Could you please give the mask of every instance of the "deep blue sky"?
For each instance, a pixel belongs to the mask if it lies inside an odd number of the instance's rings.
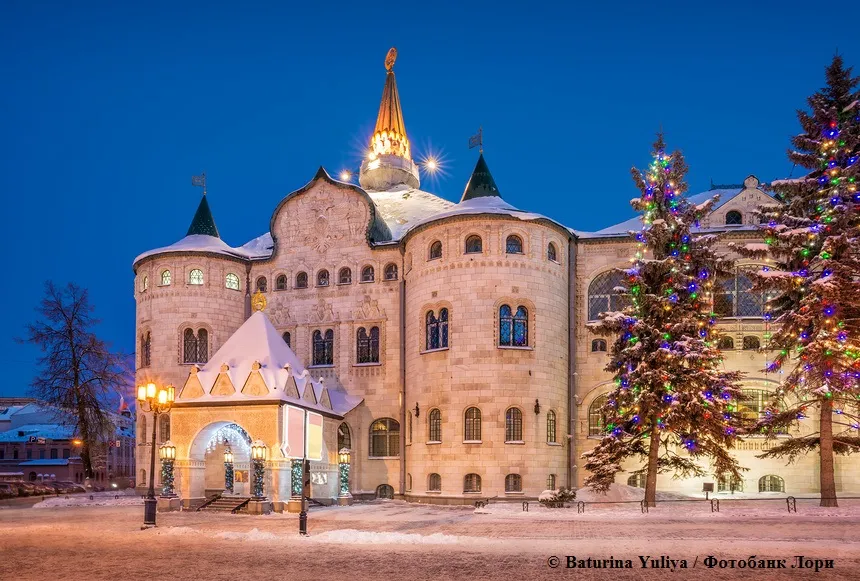
[[[207,171],[210,201],[222,238],[236,246],[265,231],[278,200],[308,181],[321,163],[332,172],[354,165],[374,123],[385,75],[382,61],[389,46],[398,47],[397,76],[407,128],[416,154],[435,148],[446,155],[448,177],[423,188],[457,201],[478,155],[467,149],[467,138],[483,125],[487,160],[505,200],[521,208],[543,213],[579,230],[598,229],[632,216],[628,200],[637,194],[628,175],[632,164],[647,165],[650,144],[661,123],[670,147],[683,149],[690,165],[690,191],[703,191],[715,183],[740,183],[750,172],[765,180],[786,176],[792,168],[784,158],[789,136],[799,131],[793,112],[823,83],[823,70],[837,48],[850,64],[860,64],[860,41],[850,25],[860,14],[849,2],[830,14],[804,2],[561,2],[545,8],[541,2],[324,2],[50,2],[6,0],[0,4],[0,182],[5,280],[0,286],[2,395],[24,394],[33,375],[34,349],[14,344],[40,299],[43,280],[74,281],[90,289],[103,337],[124,351],[134,350],[133,258],[140,252],[181,239],[198,204],[200,191],[190,186],[190,175]]]

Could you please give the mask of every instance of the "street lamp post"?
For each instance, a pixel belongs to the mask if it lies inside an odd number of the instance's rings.
[[[347,498],[350,496],[349,487],[350,455],[350,450],[344,447],[339,452],[339,469],[340,485],[339,498]]]
[[[231,494],[234,492],[234,471],[233,460],[234,460],[232,451],[229,445],[226,448],[224,455],[225,477],[225,491]]]
[[[264,465],[267,450],[265,444],[259,440],[255,440],[251,447],[251,455],[253,470],[253,474],[252,493],[255,500],[261,501],[265,499],[264,494]]]
[[[168,439],[159,449],[159,455],[161,459],[162,493],[162,497],[167,498],[171,498],[175,497],[174,476],[175,447]]]
[[[157,420],[159,415],[166,413],[170,410],[175,398],[175,389],[172,385],[158,388],[153,382],[138,387],[137,397],[140,411],[153,413],[153,422],[149,488],[144,501],[144,524],[142,528],[156,527],[156,515],[157,501],[154,488],[154,474],[156,450]]]

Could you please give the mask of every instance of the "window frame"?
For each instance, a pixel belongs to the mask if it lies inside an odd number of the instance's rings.
[[[308,284],[308,276],[306,271],[301,271],[296,274],[295,281],[295,289],[307,289],[309,285]]]
[[[443,257],[443,248],[441,240],[436,240],[430,244],[428,251],[428,261],[440,259]]]
[[[729,226],[743,226],[743,214],[738,210],[730,210],[726,212],[724,219],[724,225]],[[729,216],[732,216],[732,220],[731,222]]]
[[[275,290],[276,292],[288,290],[288,279],[286,274],[279,274],[275,280]]]
[[[497,313],[498,317],[498,338],[497,347],[511,349],[530,349],[531,345],[529,340],[530,330],[530,325],[529,308],[522,304],[518,304],[515,311],[509,304],[505,303],[498,307]],[[522,342],[518,342],[516,338],[518,329],[522,329]]]
[[[435,472],[428,475],[427,490],[428,493],[441,493],[441,475]]]
[[[523,488],[522,475],[512,473],[505,476],[505,494],[523,494]]]
[[[510,406],[505,411],[505,444],[524,444],[523,435],[524,437],[524,422],[522,410],[516,406]]]
[[[225,288],[237,291],[241,290],[241,281],[238,275],[229,271],[225,276]],[[235,280],[235,287],[231,285],[231,281]]]
[[[172,277],[170,269],[165,269],[161,271],[160,278],[161,283],[160,286],[170,286],[172,281]]]
[[[470,234],[465,238],[464,245],[464,254],[483,254],[483,241],[481,236],[477,234]],[[470,251],[470,242],[472,242],[473,246]],[[477,247],[473,247],[476,240],[477,242]]]
[[[547,413],[546,421],[547,433],[547,444],[553,445],[558,444],[557,431],[557,416],[554,410],[550,409]]]
[[[327,269],[320,269],[317,273],[315,279],[316,287],[321,288],[329,287],[331,282],[331,278],[330,273]]]
[[[556,246],[554,242],[549,242],[547,246],[547,260],[548,260],[557,264],[560,264],[560,260],[558,258],[558,251]]]
[[[385,417],[374,420],[369,427],[370,442],[369,440],[369,459],[377,459],[400,458],[399,448],[400,428],[399,422],[392,418]],[[393,451],[397,453],[393,455],[374,455],[374,436],[385,438],[385,452],[388,453],[392,452],[392,440],[394,440]],[[378,424],[387,426],[382,430],[373,430]]]
[[[364,326],[359,327],[356,331],[356,365],[375,365],[380,364],[380,328],[375,325],[368,328]]]
[[[375,283],[375,268],[371,265],[366,265],[362,267],[359,283],[364,284]]]
[[[441,410],[438,408],[432,408],[428,414],[428,444],[437,444],[442,443],[442,421]]]
[[[324,330],[320,329],[315,329],[311,335],[311,344],[312,363],[309,367],[334,367],[334,332],[332,327]]]
[[[399,279],[399,276],[397,264],[393,263],[389,263],[384,267],[383,276],[383,281],[387,282],[396,281]],[[393,272],[393,276],[390,276],[391,272]]]
[[[482,480],[480,475],[476,473],[469,473],[464,476],[463,483],[463,494],[481,494],[482,490]]]
[[[606,433],[604,427],[605,421],[605,417],[602,410],[609,397],[607,393],[603,393],[596,396],[589,405],[587,414],[588,424],[588,438],[600,438],[604,437]]]
[[[599,314],[605,312],[615,312],[622,311],[632,303],[629,295],[622,293],[616,293],[613,289],[623,285],[625,274],[615,269],[609,269],[596,274],[589,282],[586,293],[587,322],[599,321]],[[599,300],[604,304],[597,304]]]
[[[263,275],[264,276],[258,276],[255,282],[255,292],[268,293],[268,282],[267,277]]]
[[[337,285],[347,285],[352,284],[352,272],[350,267],[342,267],[338,272]]]
[[[199,286],[204,286],[204,274],[202,269],[198,268],[194,268],[189,271],[188,280],[188,285]]]
[[[522,237],[516,234],[509,234],[505,240],[505,254],[508,255],[508,254],[521,255],[525,254],[524,249],[524,242]]]
[[[591,353],[607,353],[607,341],[601,338],[597,338],[592,340],[591,345]]]
[[[464,439],[464,443],[482,443],[482,410],[477,406],[469,406],[464,412],[464,430],[463,435]],[[476,417],[470,417],[470,413],[473,409],[476,413]],[[469,435],[473,436],[477,435],[477,438],[470,438]]]

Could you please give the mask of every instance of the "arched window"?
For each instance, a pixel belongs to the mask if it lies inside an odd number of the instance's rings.
[[[163,286],[167,286],[171,284],[171,274],[169,270],[164,270],[161,274],[161,285]]]
[[[399,446],[400,428],[399,424],[396,420],[389,418],[385,418],[374,421],[371,425],[370,430],[370,457],[399,457]]]
[[[505,442],[519,442],[523,441],[522,412],[517,408],[509,408],[506,412],[505,435]]]
[[[785,492],[785,486],[784,479],[776,475],[767,475],[760,478],[758,484],[760,493],[765,492]]]
[[[588,436],[604,436],[604,431],[605,420],[604,416],[603,409],[608,399],[608,396],[604,394],[595,398],[588,409]]]
[[[556,416],[554,411],[551,410],[547,412],[547,443],[557,443]]]
[[[183,333],[183,363],[197,363],[197,339],[192,328],[186,328]]]
[[[720,281],[715,290],[713,311],[718,315],[724,317],[763,317],[764,308],[767,301],[778,293],[778,291],[770,291],[766,292],[753,290],[753,281],[749,274],[750,267],[738,268],[735,276],[729,279]],[[756,270],[759,267],[751,267]]]
[[[384,280],[388,281],[392,281],[397,280],[398,276],[398,272],[397,265],[393,263],[389,263],[391,264],[386,265],[384,271]]]
[[[480,236],[476,235],[472,235],[466,238],[465,245],[465,254],[476,253],[482,253],[482,240]]]
[[[717,492],[743,492],[744,486],[743,480],[732,477],[719,477],[717,480]]]
[[[506,240],[506,254],[523,254],[523,244],[522,240],[519,236],[513,235],[509,235]]]
[[[262,276],[257,278],[256,283],[256,290],[263,293],[267,292],[267,278]]]
[[[141,346],[140,367],[147,367],[151,365],[151,332],[147,331],[141,338]]]
[[[558,262],[557,255],[557,249],[554,243],[550,242],[547,248],[547,259],[554,262]]]
[[[369,265],[362,268],[361,275],[361,282],[366,283],[373,282],[375,278],[375,274],[373,266]]]
[[[508,474],[505,479],[505,493],[513,493],[522,492],[522,477],[518,474]]]
[[[475,407],[470,407],[465,412],[464,435],[464,440],[468,442],[470,441],[474,442],[481,441],[482,437],[481,430],[481,412],[479,408]]]
[[[340,269],[338,276],[338,284],[351,284],[351,268],[345,267]]]
[[[428,422],[429,424],[429,442],[441,442],[442,440],[441,411],[438,409],[434,409],[430,411]]]
[[[291,348],[291,334],[288,330],[282,334],[282,338],[286,344],[287,346]]]
[[[159,442],[165,442],[170,439],[171,435],[170,416],[166,414],[161,416],[159,427]]]
[[[306,272],[299,272],[296,276],[295,288],[300,289],[304,289],[308,287],[308,277]]]
[[[316,366],[327,365],[333,365],[333,329],[327,329],[324,334],[319,330],[314,331],[312,337],[313,344],[312,347],[312,364]]]
[[[441,476],[437,473],[430,473],[428,480],[428,492],[441,492]]]
[[[464,476],[464,493],[481,493],[481,477],[477,474],[471,473]]]
[[[628,477],[627,484],[629,486],[639,488],[644,488],[646,481],[646,477],[645,473],[639,472],[632,474]]]
[[[407,473],[406,482],[406,488],[407,492],[412,490],[412,477],[411,473]]]
[[[621,294],[614,289],[624,286],[624,274],[617,271],[609,271],[601,274],[594,278],[588,287],[588,321],[594,321],[599,319],[599,314],[603,312],[613,312],[622,310],[631,304],[629,296],[625,294]]]
[[[148,290],[148,277],[146,276],[144,276],[142,282],[142,291],[144,291]]]
[[[528,346],[528,310],[523,306],[518,306],[515,314],[509,305],[502,305],[499,310],[499,346],[515,346],[517,347]]]
[[[199,269],[192,269],[189,274],[189,285],[203,285],[204,279],[203,275],[203,271]]]
[[[425,316],[426,334],[426,350],[430,350],[444,348],[448,348],[448,308],[440,309],[438,319],[433,311],[428,311]]]
[[[330,279],[328,270],[322,269],[317,274],[317,280],[316,282],[317,286],[322,287],[329,286]]]
[[[547,490],[556,490],[556,475],[554,474],[549,474],[547,480]]]
[[[743,221],[742,220],[742,214],[738,211],[733,210],[726,213],[725,220],[725,225],[742,225]]]
[[[338,428],[338,451],[345,448],[350,450],[352,449],[351,442],[351,436],[349,428],[346,423],[341,423]]]
[[[743,350],[758,350],[760,347],[760,341],[758,337],[754,336],[744,336],[743,341]]]
[[[199,329],[197,339],[197,363],[204,363],[208,362],[208,331],[205,329]]]
[[[357,362],[361,364],[366,363],[379,363],[379,328],[375,326],[370,329],[369,335],[364,327],[359,328],[357,332]]]
[[[603,339],[594,339],[591,343],[591,352],[607,352],[607,342]]]
[[[36,481],[37,477],[37,476],[36,472],[32,471],[29,474],[28,479],[29,481],[34,482]]]
[[[286,275],[282,274],[276,277],[276,282],[275,291],[282,291],[287,290],[287,279]]]
[[[225,277],[225,287],[232,290],[240,290],[240,282],[239,278],[236,274],[232,273],[228,273]]]
[[[725,350],[734,350],[734,342],[732,337],[723,335],[719,338],[718,343],[718,349]]]
[[[437,259],[442,257],[442,245],[441,241],[436,240],[430,245],[429,252],[429,260]]]

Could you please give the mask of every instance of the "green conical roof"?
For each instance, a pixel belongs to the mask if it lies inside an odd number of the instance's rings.
[[[195,235],[206,235],[220,238],[217,228],[205,195],[204,194],[188,230],[186,236]]]
[[[461,202],[480,197],[497,197],[501,198],[499,191],[486,163],[482,153],[478,160],[472,175],[464,191]]]

